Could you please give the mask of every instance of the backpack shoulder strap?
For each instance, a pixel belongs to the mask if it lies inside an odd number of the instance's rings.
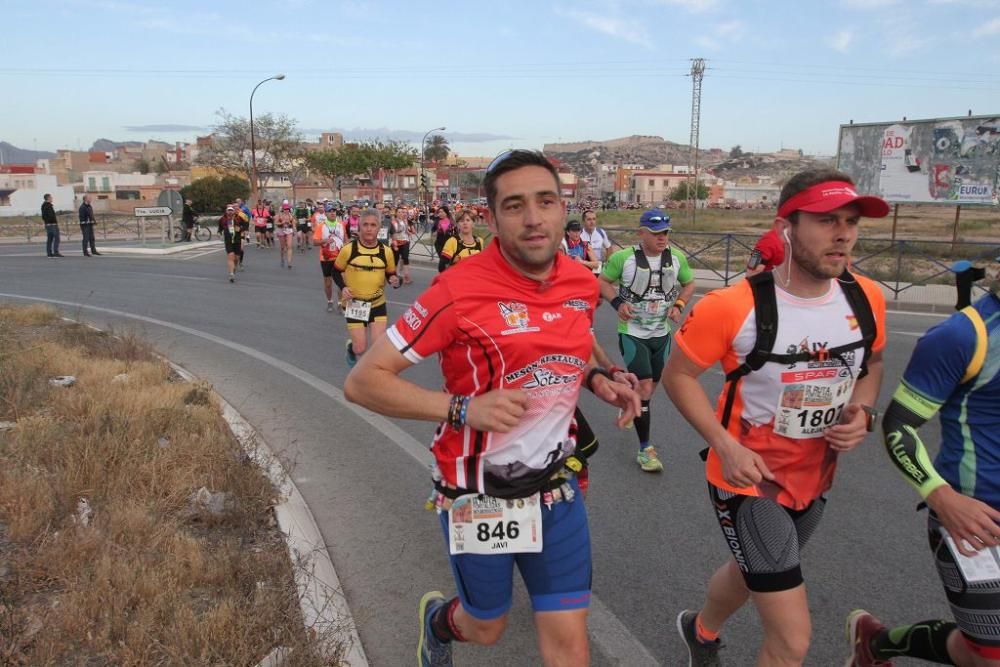
[[[747,369],[743,374],[760,369],[772,352],[776,341],[778,316],[773,273],[766,271],[758,274],[748,279],[753,297],[755,313],[755,327],[756,333],[754,347],[747,356],[744,363]]]
[[[974,307],[970,305],[959,311],[970,320],[974,328],[976,335],[976,344],[972,359],[970,361],[960,382],[964,384],[975,378],[981,371],[985,362],[988,344],[988,337],[985,323],[980,314]]]
[[[358,249],[358,239],[352,239],[349,243],[349,253],[347,263],[350,264],[356,257],[360,255],[360,251]]]
[[[634,257],[637,269],[649,270],[650,268],[648,260],[645,255],[640,246],[634,246]]]
[[[772,350],[776,340],[778,317],[773,275],[769,270],[748,278],[754,303],[756,335],[754,345],[740,366],[729,372],[725,377],[728,385],[721,422],[724,427],[728,428],[739,382],[742,377],[761,368],[772,355]]]
[[[858,322],[862,337],[864,352],[859,379],[867,374],[867,363],[872,351],[872,347],[877,336],[877,323],[870,303],[863,289],[854,276],[846,269],[837,280]]]

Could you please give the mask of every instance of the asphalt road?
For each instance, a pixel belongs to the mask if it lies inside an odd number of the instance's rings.
[[[321,527],[372,665],[412,665],[417,633],[416,605],[423,592],[438,588],[450,595],[454,588],[437,519],[422,507],[430,488],[425,466],[433,424],[381,418],[343,403],[340,388],[347,371],[344,356],[345,324],[340,316],[327,314],[316,255],[297,255],[293,270],[279,269],[276,250],[247,250],[247,270],[230,286],[221,249],[164,257],[106,256],[87,259],[66,243],[67,258],[50,261],[38,244],[0,247],[0,301],[54,300],[67,315],[148,338],[165,355],[214,385],[281,453]],[[616,430],[612,411],[585,392],[581,402],[602,443],[593,463],[588,504],[593,542],[595,600],[591,616],[594,665],[686,665],[686,654],[673,626],[677,611],[701,604],[707,578],[729,555],[709,506],[700,458],[701,441],[659,391],[653,401],[652,437],[667,466],[664,474],[650,475],[637,468],[635,432]],[[843,457],[823,522],[803,556],[814,630],[808,665],[840,665],[847,654],[842,622],[851,609],[862,605],[888,620],[899,622],[946,616],[949,612],[927,549],[923,514],[914,511],[918,498],[890,464],[879,443],[872,437],[859,449]],[[457,664],[540,664],[526,596],[518,583],[509,631],[497,647],[457,647]],[[890,313],[885,380],[880,406],[886,405],[919,334],[941,317]],[[760,626],[753,610],[745,607],[723,629],[726,665],[752,665],[759,644]],[[390,320],[399,315],[434,275],[426,263],[413,271],[416,284],[390,293]],[[607,306],[597,314],[596,333],[607,350],[617,351],[613,314]],[[411,379],[426,386],[441,386],[437,364],[425,363],[406,372]],[[713,397],[723,384],[720,373],[708,372],[703,383]],[[937,440],[937,424],[926,427],[928,443]]]

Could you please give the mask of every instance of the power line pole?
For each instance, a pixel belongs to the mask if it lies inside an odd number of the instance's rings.
[[[687,181],[687,196],[690,213],[690,219],[693,226],[696,222],[696,213],[698,201],[698,181],[697,177],[700,122],[700,115],[702,80],[706,66],[704,58],[693,59],[690,74],[692,78],[692,108],[691,112],[690,145],[691,156],[689,160],[689,171]]]

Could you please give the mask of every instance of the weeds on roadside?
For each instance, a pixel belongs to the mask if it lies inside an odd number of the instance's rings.
[[[232,437],[207,386],[182,382],[145,342],[130,336],[113,336],[61,320],[55,311],[45,308],[0,308],[0,421],[16,422],[14,428],[0,428],[0,665],[97,664],[137,665],[186,664],[254,665],[275,647],[291,648],[286,665],[326,665],[318,639],[304,630],[287,550],[272,516],[277,492]],[[190,500],[200,487],[227,495],[221,511],[209,511]],[[76,376],[72,387],[51,386],[48,379],[58,375]]]

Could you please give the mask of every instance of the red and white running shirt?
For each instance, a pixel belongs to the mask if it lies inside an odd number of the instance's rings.
[[[438,429],[431,448],[445,481],[452,486],[498,497],[519,497],[535,492],[575,449],[576,443],[569,433],[585,366],[592,355],[592,319],[598,296],[597,280],[587,268],[558,254],[552,272],[544,283],[529,279],[512,268],[500,252],[498,243],[492,243],[482,252],[439,274],[431,285],[387,332],[390,342],[413,364],[437,352],[448,394],[478,395],[494,389],[521,389],[529,395],[529,403],[519,425],[508,433],[480,432],[467,426],[458,432],[443,423]]]

